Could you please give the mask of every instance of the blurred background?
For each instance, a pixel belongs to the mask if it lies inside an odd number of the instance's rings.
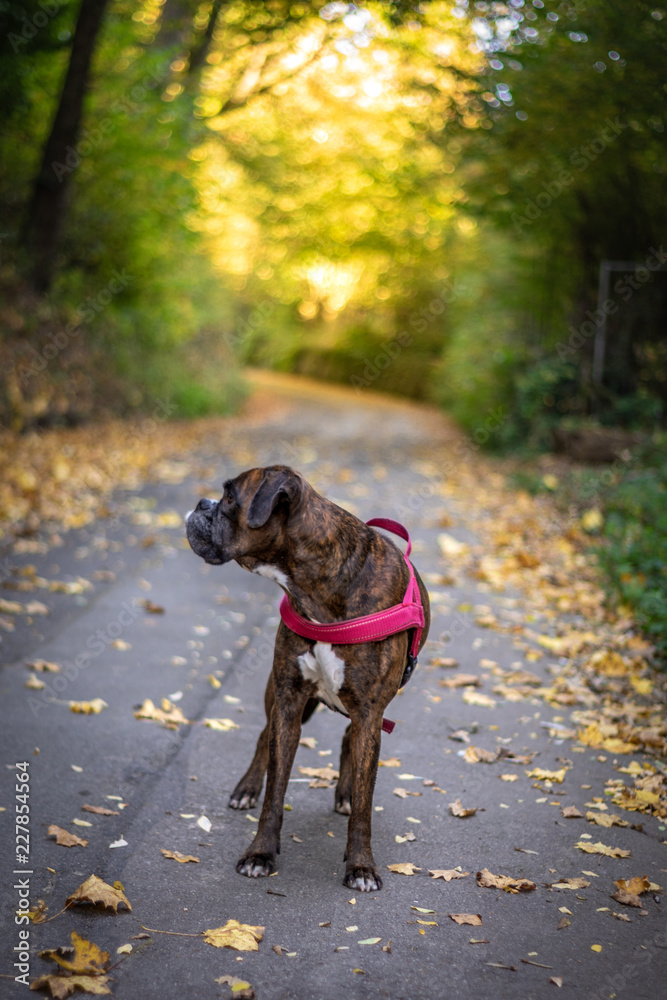
[[[611,464],[603,515],[599,473],[595,473],[587,530],[615,532],[608,569],[628,601],[648,595],[665,618],[666,488],[664,433],[667,393],[667,201],[665,189],[666,9],[642,0],[537,0],[365,3],[228,0],[27,0],[0,4],[0,98],[4,109],[0,137],[0,420],[12,435],[156,411],[172,418],[234,412],[245,398],[244,369],[257,368],[315,376],[365,392],[380,390],[436,404],[448,412],[479,446],[519,457],[553,451],[580,465]],[[529,491],[557,491],[559,476],[521,467],[513,475]],[[579,498],[590,479],[582,472],[574,481]]]
[[[167,394],[176,414],[188,416],[234,408],[243,392],[239,368],[250,365],[301,373],[439,402],[472,432],[485,412],[502,406],[507,417],[492,437],[495,446],[562,444],[582,420],[633,431],[661,423],[667,397],[665,148],[666,11],[644,0],[375,3],[369,4],[174,0],[30,0],[0,5],[2,127],[0,172],[3,420],[18,428],[142,409]]]

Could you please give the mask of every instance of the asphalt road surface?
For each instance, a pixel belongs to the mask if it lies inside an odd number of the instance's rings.
[[[333,1000],[340,997],[416,1000],[571,997],[589,1000],[655,998],[665,993],[667,934],[659,891],[643,894],[641,911],[611,900],[615,880],[644,874],[658,886],[667,878],[667,852],[661,821],[623,812],[631,826],[606,829],[562,816],[562,807],[603,797],[613,761],[591,749],[576,753],[548,723],[569,715],[537,698],[512,701],[492,694],[491,662],[503,669],[527,667],[547,684],[553,679],[554,658],[526,664],[509,633],[477,625],[473,608],[512,609],[520,597],[496,593],[465,575],[451,581],[437,538],[444,531],[464,544],[476,542],[466,520],[466,500],[441,490],[441,473],[458,436],[429,408],[265,376],[259,389],[273,400],[263,416],[230,421],[229,430],[164,481],[112,497],[109,515],[91,527],[63,535],[58,546],[11,557],[15,575],[30,564],[41,577],[80,585],[43,597],[50,614],[17,618],[15,631],[3,633],[0,693],[2,771],[0,826],[1,966],[0,997],[26,996],[27,982],[56,969],[37,952],[68,945],[73,931],[112,955],[110,990],[119,1000],[230,997],[225,974],[248,982],[258,1000]],[[383,739],[373,818],[373,847],[385,887],[369,895],[342,886],[346,818],[333,812],[333,787],[314,787],[297,767],[336,767],[345,720],[323,707],[303,729],[313,744],[300,746],[288,790],[278,875],[254,881],[236,874],[234,863],[255,831],[259,809],[237,812],[226,807],[229,794],[247,766],[263,723],[263,697],[281,593],[277,585],[230,565],[208,568],[185,544],[181,517],[203,495],[219,495],[221,481],[247,467],[280,461],[297,467],[326,495],[364,517],[396,517],[406,523],[414,538],[414,560],[434,593],[432,633],[413,680],[387,711],[397,728]],[[16,923],[15,912],[43,899],[48,919],[63,909],[66,899],[93,873],[110,885],[120,881],[133,911],[78,904],[45,923]],[[211,947],[200,934],[232,919],[265,929],[256,952]],[[476,674],[493,705],[463,700],[461,688],[445,689],[438,683],[455,672],[430,661],[455,657],[459,671]],[[189,722],[173,730],[133,714],[149,698],[158,707],[167,696]],[[477,885],[480,870],[535,882],[536,888],[514,892]],[[15,826],[15,779],[29,773],[29,824]],[[572,846],[582,838],[632,851],[629,858],[585,854]],[[566,772],[565,781],[539,788],[525,773],[529,766]],[[88,841],[86,846],[61,847],[47,831],[53,823]],[[471,764],[461,756],[470,744],[505,757]],[[74,714],[69,702],[99,699],[107,704],[99,714]],[[61,667],[58,673],[28,671],[26,663],[42,659]],[[480,914],[481,925],[459,925],[449,914]],[[223,731],[206,726],[204,719],[228,719],[238,727]],[[571,889],[547,888],[558,880],[578,878],[587,884]],[[456,799],[476,813],[463,819],[449,811]],[[417,867],[410,877],[386,868],[406,861]],[[16,834],[29,831],[29,854],[24,857]],[[195,856],[199,862],[168,859],[161,850]],[[46,684],[40,691],[25,688],[31,674]],[[108,817],[82,809],[85,804],[114,810]],[[458,870],[450,881],[428,872]],[[464,729],[469,743],[450,738]]]

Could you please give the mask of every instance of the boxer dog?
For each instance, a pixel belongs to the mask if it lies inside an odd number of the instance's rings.
[[[249,470],[226,482],[221,500],[201,499],[187,518],[187,537],[192,550],[209,564],[220,565],[234,559],[241,567],[272,579],[282,587],[289,599],[289,613],[307,631],[325,627],[346,628],[348,622],[396,606],[414,586],[414,606],[420,607],[422,627],[416,631],[405,629],[372,641],[321,642],[297,633],[281,620],[276,637],[273,665],[265,693],[266,725],[259,738],[252,763],[230,796],[229,807],[244,810],[255,806],[267,773],[266,791],[256,836],[236,865],[237,871],[249,877],[269,876],[275,869],[280,843],[284,798],[302,727],[320,701],[351,719],[343,737],[335,799],[335,811],[349,815],[344,886],[361,891],[377,891],[383,886],[371,849],[372,798],[376,779],[384,711],[401,686],[427,636],[430,620],[428,596],[423,583],[395,543],[345,510],[318,494],[299,473],[283,465]]]

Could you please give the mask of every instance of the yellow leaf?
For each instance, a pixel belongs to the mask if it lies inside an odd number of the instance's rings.
[[[185,718],[180,708],[165,698],[162,701],[162,707],[158,709],[154,704],[151,699],[146,699],[140,708],[134,712],[134,717],[138,719],[146,719],[163,722],[169,728],[175,729],[180,724],[186,724],[190,721]]]
[[[546,780],[559,783],[563,783],[567,770],[568,769],[564,767],[556,771],[553,771],[541,768],[535,768],[529,771],[525,771],[528,777],[533,777],[539,780]]]
[[[241,951],[259,951],[258,942],[262,940],[265,928],[261,926],[256,926],[244,924],[234,919],[229,919],[225,925],[221,927],[204,931],[204,940],[211,945],[218,948],[227,947]]]
[[[604,522],[602,514],[598,508],[591,508],[584,512],[580,520],[581,527],[590,534],[600,530]]]
[[[240,727],[230,719],[226,718],[205,718],[204,722],[207,727],[220,732],[227,732]]]
[[[630,679],[630,683],[637,693],[641,695],[646,695],[650,694],[653,688],[653,681],[649,678],[641,678],[633,675]]]
[[[602,951],[602,946],[598,944],[595,944],[591,945],[591,950],[592,950],[598,953]]]
[[[464,688],[463,701],[468,704],[481,707],[492,708],[496,707],[496,701],[488,696],[476,691],[473,687]]]
[[[401,761],[394,757],[392,757],[385,760],[378,760],[378,766],[389,767],[401,767]]]
[[[110,957],[109,952],[103,951],[95,944],[78,935],[74,930],[71,934],[72,947],[68,947],[45,950],[39,953],[41,958],[55,961],[63,968],[72,973],[86,975],[101,975],[109,965]]]
[[[632,851],[609,847],[600,842],[594,844],[583,841],[579,841],[573,846],[587,853],[600,854],[612,857],[630,857]]]
[[[400,874],[411,876],[417,871],[421,871],[422,869],[416,866],[411,862],[400,863],[392,864],[387,866],[388,870]]]
[[[492,763],[497,760],[498,754],[496,751],[491,751],[472,745],[468,746],[463,754],[463,759],[469,763],[478,763],[476,762]]]
[[[322,768],[318,768],[299,766],[298,768],[299,772],[307,776],[321,779],[327,781],[331,781],[339,777],[339,771],[328,765]]]
[[[132,908],[123,891],[110,886],[93,874],[83,883],[67,898],[66,903],[77,902],[90,902],[95,904],[99,903],[117,912],[119,905],[124,904],[130,912]]]
[[[72,712],[83,714],[99,714],[104,708],[108,707],[107,703],[101,698],[97,698],[92,701],[69,701],[69,707]]]

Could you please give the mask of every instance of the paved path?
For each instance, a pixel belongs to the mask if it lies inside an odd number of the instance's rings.
[[[19,620],[0,647],[7,661],[0,675],[2,785],[0,790],[2,975],[12,974],[13,948],[20,942],[13,916],[19,898],[14,867],[14,762],[30,762],[30,900],[44,899],[51,917],[90,874],[122,883],[133,910],[116,914],[82,906],[30,929],[30,976],[51,970],[37,951],[68,944],[73,930],[112,953],[129,941],[136,951],[113,970],[113,995],[122,1000],[228,997],[229,987],[215,981],[228,973],[249,981],[258,1000],[333,1000],[340,997],[416,1000],[524,998],[538,1000],[557,991],[578,998],[655,998],[665,986],[667,933],[657,893],[644,894],[642,913],[610,900],[614,879],[646,874],[657,884],[667,879],[667,856],[657,819],[644,819],[644,833],[630,827],[605,829],[562,816],[561,807],[603,797],[613,762],[592,749],[577,753],[545,721],[568,725],[570,708],[554,709],[537,697],[513,701],[491,693],[499,671],[526,667],[550,684],[549,658],[527,664],[510,634],[478,625],[480,613],[515,614],[517,594],[495,592],[445,564],[437,541],[443,530],[462,543],[474,543],[464,496],[448,495],[440,477],[462,442],[457,432],[430,409],[262,374],[255,404],[216,440],[206,439],[184,475],[114,498],[113,515],[90,528],[66,534],[59,549],[12,558],[49,579],[92,582],[78,594],[48,594],[49,616]],[[299,467],[321,492],[366,518],[381,515],[405,519],[415,539],[415,560],[434,592],[434,622],[418,673],[388,712],[398,725],[383,741],[381,766],[376,789],[373,843],[385,888],[374,895],[355,894],[341,885],[346,819],[332,811],[333,789],[309,787],[296,766],[336,766],[344,720],[325,709],[317,713],[303,730],[317,745],[300,747],[288,793],[279,873],[267,881],[237,876],[233,864],[254,831],[258,809],[239,814],[226,808],[227,797],[247,765],[263,721],[262,697],[277,620],[278,587],[235,566],[207,567],[185,546],[179,517],[199,496],[217,494],[221,480],[250,465],[276,461]],[[199,937],[162,935],[154,930],[195,934],[231,919],[266,928],[258,953],[214,949]],[[462,691],[439,685],[455,672],[429,661],[450,656],[482,682],[475,691],[493,699],[495,707],[463,700]],[[157,705],[169,695],[192,723],[173,731],[132,714],[148,697]],[[477,886],[476,873],[483,869],[536,882],[535,890],[513,893]],[[26,690],[26,661],[38,658],[61,665],[60,674],[38,674],[48,685],[42,692]],[[585,837],[633,851],[630,859],[583,854],[572,846]],[[548,770],[567,769],[564,783],[536,789],[521,755]],[[467,744],[450,738],[463,728],[474,746],[508,755],[489,764],[463,760]],[[64,848],[46,835],[52,823],[88,839],[88,847]],[[73,714],[67,703],[99,698],[109,705],[98,715]],[[202,724],[205,718],[229,718],[240,728],[220,733]],[[0,997],[25,996],[25,986],[0,978]],[[578,876],[590,884],[558,892],[546,884]],[[431,878],[429,870],[458,868],[469,875],[449,881]],[[386,871],[386,865],[411,861],[419,870],[411,877]],[[451,914],[481,914],[482,926],[458,926]],[[198,864],[166,860],[160,849],[198,856]],[[478,811],[464,820],[449,813],[455,799]],[[106,817],[81,810],[84,804],[117,808],[120,815]],[[148,940],[134,938],[144,926],[153,929]],[[196,824],[200,816],[209,817],[210,833]]]

